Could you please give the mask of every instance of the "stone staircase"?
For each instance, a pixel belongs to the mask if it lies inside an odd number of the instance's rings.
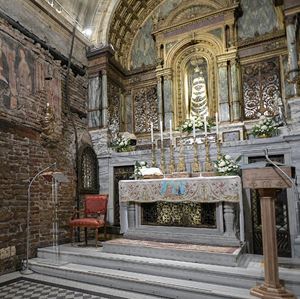
[[[229,258],[230,253],[224,256],[224,252],[199,252],[195,253],[195,248],[174,248],[168,257],[164,255],[169,249],[164,247],[161,243],[156,245],[148,243],[126,244],[114,240],[103,243],[103,248],[73,246],[69,245],[61,245],[56,249],[51,247],[38,249],[38,257],[29,261],[31,269],[37,273],[111,288],[137,292],[161,298],[177,298],[184,299],[203,298],[207,299],[214,298],[240,298],[256,298],[249,294],[250,288],[263,281],[263,268],[261,264],[262,257],[246,255],[242,255],[238,250],[233,251],[234,258]],[[280,268],[280,278],[284,279],[285,286],[292,291],[300,298],[300,264],[297,260],[292,269]],[[285,259],[285,265],[289,264],[290,259]],[[167,251],[162,254],[163,250]]]

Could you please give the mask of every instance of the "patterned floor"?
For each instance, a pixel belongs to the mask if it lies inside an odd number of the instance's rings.
[[[34,299],[113,299],[122,299],[119,297],[114,296],[112,297],[102,296],[101,294],[97,294],[90,292],[83,292],[79,290],[72,288],[58,286],[50,283],[41,282],[33,280],[26,278],[20,278],[0,284],[0,299],[28,299],[26,298]]]

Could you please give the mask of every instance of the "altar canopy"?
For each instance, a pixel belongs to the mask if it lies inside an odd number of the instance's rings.
[[[119,182],[119,194],[120,202],[138,202],[143,203],[160,201],[175,202],[226,202],[239,202],[242,196],[242,188],[240,176],[220,176],[218,177],[205,177],[183,178],[152,179],[142,180],[124,180]]]

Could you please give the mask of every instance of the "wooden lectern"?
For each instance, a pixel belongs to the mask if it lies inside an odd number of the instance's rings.
[[[292,187],[292,182],[282,173],[276,167],[265,167],[263,168],[251,168],[242,170],[242,179],[244,188],[257,189],[260,196],[261,212],[262,234],[263,242],[264,264],[265,279],[263,284],[252,288],[250,292],[253,295],[258,297],[267,299],[286,298],[296,298],[292,293],[288,291],[279,283],[279,278],[277,250],[276,229],[275,207],[276,193],[278,189],[288,188]],[[290,177],[294,177],[294,167],[281,167],[279,168]]]

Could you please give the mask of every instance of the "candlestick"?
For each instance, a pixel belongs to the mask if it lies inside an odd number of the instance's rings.
[[[170,147],[173,143],[172,132],[172,119],[170,119],[169,123],[170,121]]]
[[[160,130],[161,144],[161,150],[163,147],[163,131],[162,120],[160,120]]]
[[[204,125],[205,137],[207,137],[207,117],[205,114],[204,119]]]
[[[185,172],[186,170],[185,160],[184,153],[184,149],[182,135],[181,135],[179,155],[179,159],[177,169],[178,172]]]
[[[210,145],[209,141],[207,137],[205,137],[205,149],[206,153],[205,162],[205,170],[206,172],[210,172],[214,170],[213,169],[210,157]]]
[[[157,167],[156,158],[156,146],[154,142],[152,142],[152,162],[151,166],[153,167]]]
[[[192,171],[193,173],[197,173],[201,171],[201,169],[198,157],[198,143],[197,145],[196,140],[194,136],[194,142],[193,146],[194,150],[194,157],[192,167]]]
[[[153,145],[154,140],[154,136],[153,127],[153,122],[150,123],[151,131],[151,142]]]
[[[172,174],[175,172],[175,166],[174,151],[174,146],[172,143],[170,146],[170,156],[169,173]]]
[[[161,148],[161,157],[160,168],[164,175],[165,175],[166,171],[166,165],[165,156],[165,152],[164,148]]]
[[[217,138],[218,140],[219,130],[218,117],[218,113],[216,112],[215,116],[216,120],[216,132]]]
[[[193,117],[193,135],[194,141],[196,136],[195,129],[195,120]]]

